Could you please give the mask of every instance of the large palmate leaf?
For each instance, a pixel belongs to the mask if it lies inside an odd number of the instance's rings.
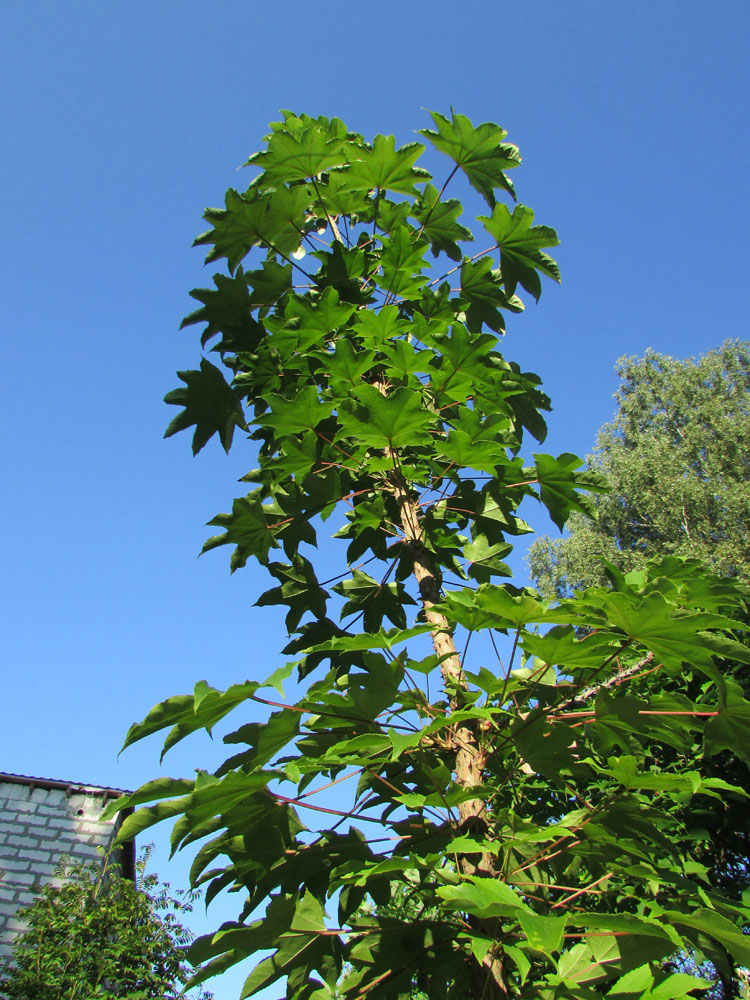
[[[453,260],[460,261],[463,256],[457,242],[474,240],[472,232],[457,221],[462,209],[461,203],[456,199],[441,201],[439,191],[431,184],[426,184],[420,200],[411,213],[420,225],[420,231],[430,244],[434,257],[443,251]]]
[[[378,135],[375,139],[372,147],[361,147],[357,151],[346,174],[346,182],[358,186],[364,185],[369,189],[381,191],[387,190],[407,195],[416,195],[415,181],[427,179],[431,175],[422,168],[416,168],[414,164],[424,150],[424,146],[419,143],[411,143],[396,150],[395,137]]]
[[[264,183],[270,185],[313,178],[335,165],[342,165],[346,163],[347,131],[343,122],[335,118],[329,122],[323,118],[305,125],[299,120],[299,127],[294,129],[278,129],[270,135],[267,149],[253,154],[248,158],[246,165],[258,166],[265,170]]]
[[[307,386],[300,391],[294,399],[288,399],[276,394],[270,394],[263,399],[271,408],[256,421],[264,426],[273,428],[277,435],[282,436],[313,430],[330,415],[332,407],[330,403],[322,402],[315,387]]]
[[[202,322],[206,324],[200,341],[204,347],[214,336],[221,334],[223,338],[213,350],[226,351],[253,351],[257,346],[262,335],[262,328],[252,316],[252,299],[248,279],[240,266],[233,278],[220,274],[214,275],[215,289],[195,289],[190,295],[204,304],[184,319],[180,328]]]
[[[321,340],[339,327],[345,324],[355,311],[356,307],[349,303],[340,303],[339,294],[333,287],[327,287],[316,300],[311,300],[295,295],[290,301],[287,307],[286,314],[287,319],[297,319],[299,328],[307,332],[314,332],[319,334]]]
[[[218,434],[224,450],[228,452],[231,446],[235,427],[245,428],[245,417],[239,398],[227,383],[221,371],[204,358],[198,370],[177,372],[186,386],[170,391],[165,397],[165,403],[184,407],[183,411],[172,420],[165,433],[165,437],[169,437],[182,430],[195,425],[192,444],[193,454],[197,454],[214,434]]]
[[[480,332],[484,323],[494,332],[503,332],[505,328],[505,321],[499,310],[504,309],[519,313],[523,308],[523,303],[516,297],[507,295],[503,286],[502,272],[494,268],[490,258],[484,257],[476,261],[465,261],[461,268],[461,297],[466,303],[466,326],[473,332]]]
[[[266,564],[270,548],[276,544],[269,522],[268,514],[256,493],[233,501],[232,512],[216,515],[208,524],[224,528],[224,533],[212,537],[205,542],[202,552],[207,552],[221,545],[230,544],[235,546],[231,559],[231,572],[245,565],[249,557],[254,556]]]
[[[372,385],[359,385],[354,394],[355,400],[354,404],[347,403],[340,415],[342,427],[345,435],[353,437],[362,444],[382,449],[389,448],[398,448],[422,442],[426,431],[435,423],[435,416],[423,408],[420,394],[406,388],[397,389],[389,395],[385,395]]]
[[[226,194],[225,209],[207,209],[204,218],[214,227],[195,239],[195,245],[212,245],[205,261],[210,262],[226,257],[231,273],[255,245],[268,248],[285,255],[292,253],[300,244],[306,225],[306,213],[315,195],[304,187],[282,188],[265,193],[254,187],[244,196],[231,189]]]
[[[517,205],[511,214],[506,205],[499,204],[494,207],[491,218],[481,217],[485,228],[497,242],[500,252],[502,278],[507,294],[512,297],[519,282],[537,301],[541,294],[541,281],[539,275],[543,274],[559,282],[560,274],[556,263],[543,249],[559,245],[559,240],[554,230],[545,226],[532,226],[534,215],[529,206]]]
[[[505,171],[520,165],[520,155],[516,146],[504,142],[508,132],[491,123],[485,123],[475,128],[465,116],[453,113],[450,120],[438,112],[430,112],[437,130],[420,129],[420,134],[427,138],[436,148],[450,157],[463,170],[472,186],[481,193],[491,208],[495,205],[494,191],[499,188],[514,196],[514,188]]]
[[[293,564],[271,563],[268,568],[270,573],[280,582],[280,586],[266,592],[255,602],[259,606],[267,606],[275,604],[287,605],[290,609],[287,615],[286,622],[290,632],[295,629],[306,612],[312,611],[316,618],[325,618],[327,593],[318,583],[311,562],[295,552]]]
[[[718,714],[710,719],[706,727],[705,740],[705,752],[713,754],[723,750],[727,750],[741,757],[746,763],[750,764],[750,745],[745,736],[750,725],[750,703],[746,700],[744,690],[737,684],[728,680],[725,685],[726,695],[719,707]]]
[[[602,476],[594,470],[577,471],[583,466],[582,460],[570,453],[565,453],[555,458],[549,455],[535,454],[536,476],[540,486],[540,500],[547,508],[554,523],[562,529],[572,510],[590,511],[591,502],[588,493],[606,491],[606,483]]]
[[[423,259],[427,246],[426,241],[415,235],[405,226],[400,226],[388,237],[383,238],[383,249],[380,259],[382,272],[373,275],[374,282],[385,290],[387,297],[399,296],[410,297],[418,295],[426,281],[426,276],[421,273],[426,264]]]

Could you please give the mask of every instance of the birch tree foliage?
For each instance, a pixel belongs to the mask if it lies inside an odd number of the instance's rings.
[[[568,538],[539,538],[530,546],[529,561],[533,577],[543,593],[560,595],[606,582],[601,555],[624,569],[640,568],[649,556],[667,553],[699,558],[715,571],[750,583],[750,342],[729,340],[699,358],[682,361],[650,350],[642,357],[620,358],[615,367],[621,381],[616,395],[617,407],[613,420],[600,428],[589,463],[604,475],[611,490],[595,498],[595,519],[575,513],[568,523]]]
[[[418,987],[432,998],[597,997],[603,994],[670,1000],[703,988],[699,979],[669,972],[664,960],[681,949],[705,955],[729,976],[733,962],[750,963],[746,907],[721,896],[695,855],[706,834],[684,825],[680,805],[699,797],[745,796],[744,790],[703,774],[703,762],[729,744],[746,747],[750,704],[715,664],[718,657],[750,662],[740,623],[748,593],[690,562],[671,558],[627,576],[611,568],[612,587],[590,589],[552,607],[535,592],[508,583],[507,554],[527,527],[517,510],[533,497],[561,527],[573,511],[587,511],[602,479],[571,454],[544,454],[546,398],[535,375],[523,371],[499,350],[507,319],[560,273],[549,252],[559,241],[516,197],[510,176],[521,157],[500,126],[436,114],[419,136],[447,158],[445,172],[435,179],[420,165],[424,142],[398,147],[390,135],[366,141],[338,120],[285,113],[247,163],[257,171],[247,190],[227,192],[224,208],[206,211],[208,261],[226,261],[212,288],[193,291],[198,307],[183,323],[200,326],[206,356],[165,399],[180,408],[166,435],[191,428],[195,453],[216,434],[225,449],[251,441],[244,492],[216,517],[205,550],[227,547],[232,571],[254,562],[272,578],[256,602],[287,613],[280,657],[257,676],[220,691],[200,680],[192,693],[168,698],[129,730],[125,746],[159,732],[165,749],[236,712],[237,728],[224,737],[229,757],[215,772],[151,781],[114,808],[137,807],[122,825],[125,838],[169,817],[174,849],[197,848],[191,876],[210,900],[225,889],[238,892],[238,918],[192,946],[199,982],[249,958],[243,998],[273,984],[291,1000],[399,998]],[[339,575],[324,580],[315,559],[319,535],[332,533],[341,558]],[[454,193],[471,186],[487,207],[469,228]],[[700,680],[694,701],[679,693],[686,671]],[[409,903],[394,915],[387,903],[396,895]]]

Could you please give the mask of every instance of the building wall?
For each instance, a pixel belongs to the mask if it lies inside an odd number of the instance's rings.
[[[105,789],[48,781],[28,779],[0,774],[0,968],[12,949],[12,939],[23,926],[17,916],[17,910],[33,900],[37,886],[50,880],[55,868],[65,856],[80,860],[97,860],[100,856],[99,848],[108,848],[115,834],[117,824],[113,821],[101,821],[101,814],[107,801],[120,794],[119,790]]]

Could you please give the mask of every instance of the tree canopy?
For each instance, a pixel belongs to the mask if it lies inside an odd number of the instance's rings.
[[[744,631],[747,591],[692,562],[670,556],[630,575],[610,568],[611,583],[552,604],[506,581],[512,539],[529,530],[516,511],[525,497],[536,498],[561,528],[573,511],[587,511],[604,480],[573,454],[526,453],[528,435],[543,442],[548,401],[535,377],[499,351],[507,317],[541,294],[543,277],[557,282],[556,233],[516,200],[511,175],[521,157],[500,126],[436,113],[419,135],[450,163],[437,183],[420,163],[425,144],[379,135],[369,142],[337,120],[285,113],[248,163],[257,171],[245,192],[227,191],[224,208],[205,212],[210,229],[195,241],[229,269],[192,295],[200,305],[184,322],[201,325],[206,358],[165,398],[180,408],[166,434],[192,428],[195,453],[216,434],[224,448],[249,439],[246,492],[210,521],[218,530],[203,550],[229,547],[232,571],[253,560],[273,579],[256,604],[287,613],[282,660],[261,676],[218,691],[206,681],[159,704],[128,732],[126,744],[163,732],[165,750],[239,709],[239,726],[223,736],[231,755],[213,774],[199,768],[194,778],[157,778],[112,807],[138,809],[123,822],[123,838],[171,817],[173,849],[198,846],[191,876],[211,900],[225,888],[240,894],[239,917],[196,942],[191,952],[202,980],[250,957],[243,997],[285,980],[288,1000],[387,1000],[411,995],[415,981],[432,998],[595,998],[606,992],[653,1000],[683,997],[707,984],[665,967],[663,959],[686,948],[710,958],[728,979],[734,962],[750,963],[746,906],[722,894],[697,854],[710,834],[688,823],[684,803],[747,794],[707,771],[705,762],[731,744],[746,748],[750,705],[716,659],[750,662]],[[486,204],[479,253],[448,185],[462,178]],[[336,541],[320,560],[315,548],[330,519]],[[401,916],[388,911],[394,893],[413,904]],[[692,698],[683,693],[686,673],[696,680]],[[322,573],[339,552],[339,569]]]
[[[563,539],[539,538],[532,543],[528,559],[536,583],[547,596],[559,595],[606,582],[602,556],[623,569],[640,568],[650,556],[674,554],[698,558],[719,573],[750,582],[750,342],[729,340],[700,358],[681,361],[649,350],[643,358],[621,358],[615,367],[621,380],[614,419],[600,429],[589,465],[603,474],[611,490],[594,498],[594,519],[575,513],[568,522],[569,536]]]

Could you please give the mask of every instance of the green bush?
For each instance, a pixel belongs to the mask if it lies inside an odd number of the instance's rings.
[[[0,993],[8,1000],[79,1000],[127,998],[131,1000],[180,994],[191,973],[184,960],[192,934],[179,922],[182,915],[191,911],[194,893],[171,895],[169,884],[160,884],[157,875],[145,873],[150,849],[143,850],[136,866],[136,883],[120,874],[120,868],[110,854],[102,862],[62,861],[55,872],[55,880],[41,888],[35,900],[18,914],[28,927],[17,939],[12,960],[0,974]],[[210,1000],[211,994],[203,992],[195,1000]]]

